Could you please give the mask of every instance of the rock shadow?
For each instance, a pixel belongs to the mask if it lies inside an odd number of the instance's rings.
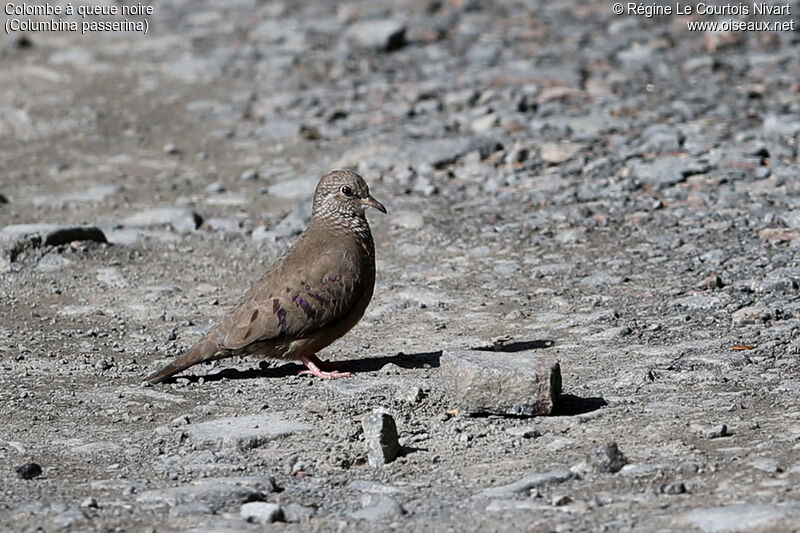
[[[561,394],[555,404],[553,411],[549,416],[573,416],[591,412],[608,405],[608,403],[601,397],[587,397],[585,398],[569,394]]]
[[[474,348],[479,351],[487,351],[512,353],[530,350],[550,348],[555,345],[555,341],[544,339],[539,340],[521,341],[505,343],[503,342],[496,342],[491,346],[480,347]]]

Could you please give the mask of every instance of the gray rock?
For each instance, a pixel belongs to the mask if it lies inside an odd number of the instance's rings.
[[[19,478],[26,480],[30,480],[36,478],[42,474],[42,470],[41,466],[36,463],[31,462],[16,466],[14,470]]]
[[[616,442],[609,442],[595,450],[592,459],[592,466],[594,471],[598,473],[615,473],[620,471],[628,462],[623,453],[619,450]]]
[[[389,19],[383,20],[366,20],[357,22],[349,26],[345,31],[345,36],[350,42],[359,47],[372,49],[380,51],[392,51],[403,47],[406,43],[406,26],[400,21]]]
[[[792,210],[782,214],[780,217],[784,224],[790,228],[800,230],[800,209]]]
[[[764,457],[759,457],[754,459],[749,462],[749,466],[767,473],[777,473],[782,470],[779,463],[776,459],[772,458]]]
[[[118,267],[107,267],[98,269],[97,274],[97,279],[103,283],[113,288],[125,288],[129,286],[129,283]]]
[[[508,435],[519,438],[530,439],[539,437],[541,434],[537,429],[531,426],[518,426],[507,428],[505,431]]]
[[[672,186],[685,180],[688,176],[703,172],[707,169],[689,157],[679,156],[666,156],[654,160],[650,162],[636,162],[632,167],[632,175],[640,183],[660,188]]]
[[[732,314],[732,322],[734,326],[738,326],[763,322],[770,319],[772,316],[772,312],[769,308],[764,306],[755,305],[741,308]]]
[[[290,504],[282,505],[284,521],[289,522],[303,522],[311,519],[315,515],[317,511],[315,507],[306,506],[298,504]]]
[[[378,411],[374,411],[363,416],[361,421],[364,434],[364,439],[367,449],[368,462],[370,466],[377,467],[393,461],[400,452],[400,448],[396,425],[392,416],[387,413]]]
[[[53,224],[19,224],[6,226],[0,230],[0,268],[4,260],[12,262],[27,249],[32,249],[42,246],[57,246],[77,241],[89,241],[103,243],[108,242],[104,233],[97,226],[64,226]]]
[[[169,513],[169,518],[174,519],[188,516],[213,514],[214,512],[211,506],[205,503],[197,502],[191,502],[193,503],[180,504],[170,508]]]
[[[531,350],[512,353],[456,349],[444,351],[440,359],[440,372],[446,392],[460,410],[470,414],[492,414],[522,416],[550,414],[561,392],[561,377],[559,363],[552,358]]]
[[[735,505],[696,509],[677,516],[675,520],[676,524],[681,527],[691,526],[708,533],[722,533],[760,530],[781,531],[783,526],[789,528],[789,519],[792,515],[797,516],[788,507],[773,505],[764,505],[753,504],[749,505]]]
[[[484,490],[476,496],[489,498],[504,497],[523,492],[528,491],[533,488],[549,485],[562,483],[572,478],[574,475],[569,469],[555,470],[542,473],[538,473],[530,475],[513,483]]]
[[[545,142],[540,147],[540,157],[545,163],[554,165],[563,163],[571,159],[581,151],[582,147],[574,144],[561,143]]]
[[[404,515],[405,511],[399,503],[390,497],[384,496],[367,495],[363,499],[364,509],[350,513],[353,518],[373,522],[381,521],[398,517]]]
[[[242,505],[240,511],[240,515],[243,520],[265,524],[282,521],[284,520],[284,513],[282,507],[276,503],[258,502],[249,502]]]
[[[204,479],[192,485],[146,491],[139,495],[136,500],[140,504],[175,507],[180,505],[201,504],[208,506],[214,513],[229,505],[263,500],[266,494],[276,492],[276,488],[273,478],[269,476],[255,476],[248,477],[212,478]]]
[[[86,519],[86,516],[80,508],[73,507],[57,514],[52,520],[53,525],[59,528],[67,529]]]
[[[700,436],[706,438],[720,438],[728,435],[728,430],[725,424],[708,425],[696,423],[692,423],[689,427],[691,431]]]
[[[202,223],[202,217],[197,213],[190,209],[182,208],[162,207],[164,208],[153,208],[144,210],[123,219],[122,224],[129,227],[171,226],[174,230],[182,232],[195,231]]]
[[[182,427],[183,431],[196,443],[200,445],[220,445],[242,450],[256,448],[273,439],[298,432],[311,430],[312,426],[298,422],[286,420],[276,413],[225,418],[199,423],[193,423]]]
[[[763,127],[764,132],[768,135],[791,137],[796,136],[800,131],[800,117],[793,115],[769,115],[764,120]]]

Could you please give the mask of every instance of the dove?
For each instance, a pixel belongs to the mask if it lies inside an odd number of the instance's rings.
[[[370,207],[387,214],[386,208],[371,196],[366,181],[354,171],[335,169],[322,176],[315,190],[310,224],[296,242],[272,267],[268,269],[210,331],[182,355],[145,379],[152,384],[159,383],[198,363],[231,357],[252,355],[270,359],[301,361],[307,369],[300,372],[326,379],[348,377],[350,373],[323,369],[325,365],[316,354],[352,329],[363,316],[373,295],[376,274],[374,241],[365,213]]]

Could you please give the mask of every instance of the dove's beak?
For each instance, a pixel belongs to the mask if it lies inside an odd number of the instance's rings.
[[[383,213],[387,215],[387,211],[385,207],[371,196],[367,196],[361,200],[365,206],[374,208]]]

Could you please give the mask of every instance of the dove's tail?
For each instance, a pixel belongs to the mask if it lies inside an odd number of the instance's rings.
[[[215,359],[220,350],[213,335],[207,335],[174,361],[170,363],[158,371],[144,379],[153,384],[162,382],[174,375],[198,363]]]

